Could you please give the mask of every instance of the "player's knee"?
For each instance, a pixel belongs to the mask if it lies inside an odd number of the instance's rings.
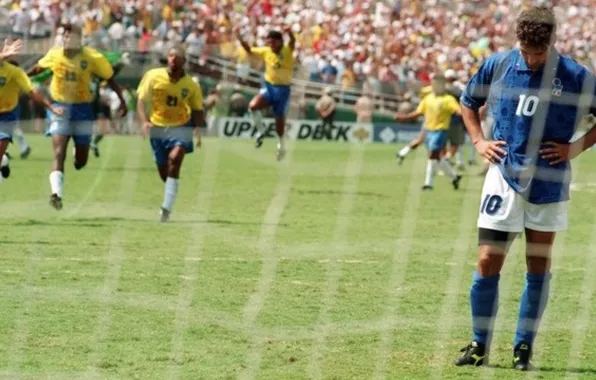
[[[531,256],[527,256],[526,259],[527,268],[527,272],[533,274],[545,274],[549,272],[551,264],[551,259],[548,257]]]

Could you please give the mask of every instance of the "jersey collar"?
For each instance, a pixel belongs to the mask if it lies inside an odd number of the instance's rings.
[[[514,66],[517,71],[532,72],[527,65],[520,51],[522,50],[516,49],[516,55],[515,59]],[[558,51],[552,47],[550,55],[548,59],[553,61],[550,63],[553,64],[554,69],[556,72],[558,65],[558,60],[560,59],[560,55]],[[550,64],[547,62],[544,67],[548,66]],[[542,70],[538,71],[542,73]]]

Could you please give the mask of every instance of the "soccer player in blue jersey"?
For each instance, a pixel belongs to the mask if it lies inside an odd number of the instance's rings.
[[[519,318],[513,344],[513,368],[524,371],[530,369],[534,341],[547,301],[549,292],[551,253],[556,232],[567,229],[567,202],[569,198],[570,160],[596,143],[596,127],[581,138],[571,142],[577,126],[585,115],[596,112],[594,97],[595,78],[588,70],[570,58],[559,54],[554,47],[556,32],[556,19],[551,9],[544,7],[530,7],[521,13],[516,22],[515,30],[519,48],[489,57],[470,81],[461,99],[463,118],[474,146],[481,155],[491,161],[483,188],[478,220],[479,236],[479,251],[478,262],[470,292],[473,337],[470,345],[462,349],[463,354],[454,364],[479,366],[487,363],[495,316],[497,312],[499,275],[512,241],[518,234],[525,232],[527,273],[519,307]],[[478,110],[485,102],[494,120],[493,140],[486,139],[481,128]]]

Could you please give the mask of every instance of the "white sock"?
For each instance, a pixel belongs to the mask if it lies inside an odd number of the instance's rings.
[[[453,179],[457,178],[457,174],[454,169],[451,165],[447,159],[443,158],[440,162],[441,166],[445,173],[451,177]]]
[[[460,150],[457,151],[455,156],[456,160],[456,165],[461,166],[463,165],[463,155],[460,148]]]
[[[411,149],[409,145],[407,145],[399,151],[399,156],[404,157],[411,151]]]
[[[427,162],[426,174],[425,179],[425,186],[432,186],[433,179],[436,169],[439,164],[439,161],[434,159],[429,159]]]
[[[13,132],[13,134],[16,138],[18,144],[19,144],[21,152],[25,151],[28,147],[28,145],[24,137],[23,131],[19,128],[15,128]]]
[[[50,174],[49,178],[51,189],[52,194],[56,194],[58,197],[62,198],[63,196],[64,173],[60,171],[52,171]]]
[[[277,149],[285,149],[285,141],[284,136],[278,136],[278,140]]]
[[[253,111],[252,114],[253,121],[258,131],[258,136],[262,135],[264,132],[264,126],[262,122],[262,115],[261,111]]]
[[[166,178],[165,186],[164,201],[162,207],[163,208],[169,211],[172,211],[176,198],[179,184],[179,180],[171,177]]]

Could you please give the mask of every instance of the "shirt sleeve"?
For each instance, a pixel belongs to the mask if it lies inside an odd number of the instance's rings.
[[[469,81],[460,99],[460,100],[463,105],[476,111],[480,109],[487,101],[495,69],[497,65],[497,60],[494,56],[487,59]]]
[[[112,66],[106,57],[96,51],[93,55],[93,73],[99,77],[103,79],[109,79],[113,77],[114,73]]]
[[[55,57],[56,53],[56,49],[52,49],[47,52],[45,56],[40,59],[37,64],[40,67],[44,69],[52,69],[54,65]]]
[[[430,96],[426,96],[420,103],[417,108],[416,111],[418,113],[424,114],[426,110],[426,106],[427,100],[429,97]]]
[[[22,69],[18,68],[17,68],[15,72],[15,76],[14,79],[17,83],[18,87],[23,93],[28,94],[33,90],[33,85],[30,79],[27,75]]]
[[[151,84],[153,79],[153,71],[148,71],[143,77],[137,89],[137,97],[142,100],[146,102],[149,98],[151,92],[150,91]]]
[[[460,109],[460,105],[459,104],[455,98],[451,96],[449,96],[448,99],[449,99],[448,104],[449,110],[451,113],[455,113]]]
[[[196,88],[192,95],[189,98],[189,106],[190,106],[192,110],[198,111],[202,111],[203,109],[203,96],[201,88],[199,85],[196,85]]]
[[[269,48],[267,47],[252,47],[251,49],[251,53],[260,57],[264,57],[265,55],[269,50]]]

